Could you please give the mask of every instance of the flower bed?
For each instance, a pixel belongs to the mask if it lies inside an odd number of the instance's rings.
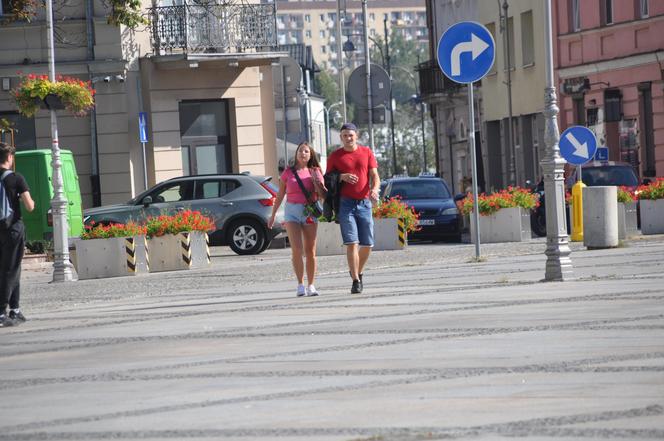
[[[403,219],[406,233],[420,230],[418,226],[419,214],[413,209],[415,208],[409,206],[398,197],[394,197],[383,201],[379,201],[373,208],[372,212],[374,219],[386,219],[388,218]]]
[[[61,101],[65,109],[77,116],[85,116],[94,106],[94,96],[95,92],[90,83],[75,78],[58,76],[55,82],[50,81],[48,75],[30,75],[22,77],[20,85],[12,90],[12,95],[20,113],[27,117],[33,117],[43,104],[51,102],[55,96]]]
[[[664,178],[657,178],[655,181],[647,185],[639,186],[635,192],[638,198],[639,202],[641,218],[641,230],[644,235],[653,234],[664,234]]]
[[[149,218],[142,224],[131,222],[124,224],[94,224],[87,226],[76,246],[77,271],[80,278],[94,278],[133,275],[138,273],[188,269],[202,267],[210,263],[210,258],[207,232],[215,229],[213,220],[197,211],[186,210],[171,216],[165,215]]]
[[[514,208],[518,207],[529,210],[539,207],[539,196],[527,189],[519,187],[510,187],[505,190],[498,191],[488,195],[484,193],[478,195],[478,208],[481,216],[489,216],[504,208]],[[468,215],[473,212],[474,201],[472,193],[468,193],[466,197],[462,200],[457,202],[458,210],[464,215]]]

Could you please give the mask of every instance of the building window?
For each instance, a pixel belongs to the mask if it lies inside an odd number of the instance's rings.
[[[576,32],[581,29],[580,10],[580,0],[570,0],[570,23],[571,31]]]
[[[0,15],[8,15],[11,9],[11,5],[10,4],[11,0],[1,0],[0,5]]]
[[[374,13],[370,13],[369,16],[370,21],[374,22],[375,20],[375,15]]]
[[[489,23],[485,25],[485,26],[492,36],[494,40],[495,41],[496,41],[495,28],[495,23]],[[497,70],[495,58],[494,56],[494,61],[488,73],[488,75],[496,74]]]
[[[321,51],[323,54],[327,53],[327,46],[321,46]]]
[[[639,14],[640,18],[647,18],[649,15],[649,7],[648,0],[637,0],[639,4]]]
[[[25,117],[15,112],[0,112],[0,119],[5,119],[10,123],[14,133],[13,142],[17,150],[33,150],[36,148],[35,119]],[[5,132],[4,134],[0,134],[0,140],[10,143],[11,139],[10,132]]]
[[[604,95],[604,104],[605,122],[609,122],[620,121],[622,117],[621,105],[622,97],[620,90],[614,89],[606,89]]]
[[[319,32],[319,37],[321,38],[325,38],[325,32],[326,31],[322,30],[320,31]]]
[[[613,24],[613,0],[601,0],[601,4],[602,6],[600,11],[601,15],[601,21],[602,25],[608,25]]]
[[[312,38],[312,34],[310,30],[306,30],[305,32],[306,38]]]
[[[321,14],[319,15],[320,21],[321,23],[325,23],[325,14]]]
[[[510,64],[509,68],[514,70],[515,66],[515,56],[514,25],[514,21],[512,16],[507,20],[508,32],[508,49],[510,56]]]
[[[309,22],[311,22],[311,18],[310,14],[305,14],[304,18],[305,22],[311,23]]]
[[[521,13],[521,26],[522,66],[529,66],[535,64],[533,25],[533,19],[532,10]]]

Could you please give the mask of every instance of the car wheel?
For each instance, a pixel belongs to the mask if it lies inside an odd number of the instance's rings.
[[[247,255],[258,254],[263,251],[263,247],[266,241],[266,235],[264,229],[257,221],[250,219],[244,219],[233,222],[228,232],[228,236],[227,240],[231,249],[237,254],[242,255]]]
[[[536,210],[531,213],[531,227],[532,231],[535,235],[539,237],[543,237],[547,236],[546,225],[546,220],[545,213],[541,210]]]

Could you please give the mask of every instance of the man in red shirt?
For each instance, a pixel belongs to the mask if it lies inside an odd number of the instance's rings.
[[[345,123],[341,128],[341,139],[343,146],[329,156],[327,162],[327,172],[337,171],[342,182],[340,194],[340,208],[337,216],[340,226],[344,245],[347,245],[347,257],[350,274],[353,280],[351,291],[352,295],[363,291],[362,272],[374,244],[373,231],[372,202],[377,202],[379,197],[380,183],[377,167],[377,162],[372,150],[368,147],[357,144],[358,135],[356,126],[351,123]]]

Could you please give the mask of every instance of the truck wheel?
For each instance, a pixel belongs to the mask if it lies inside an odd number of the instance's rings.
[[[238,255],[247,255],[258,254],[263,251],[263,247],[266,240],[266,234],[260,223],[252,219],[242,219],[233,222],[228,231],[227,241],[231,249]]]

